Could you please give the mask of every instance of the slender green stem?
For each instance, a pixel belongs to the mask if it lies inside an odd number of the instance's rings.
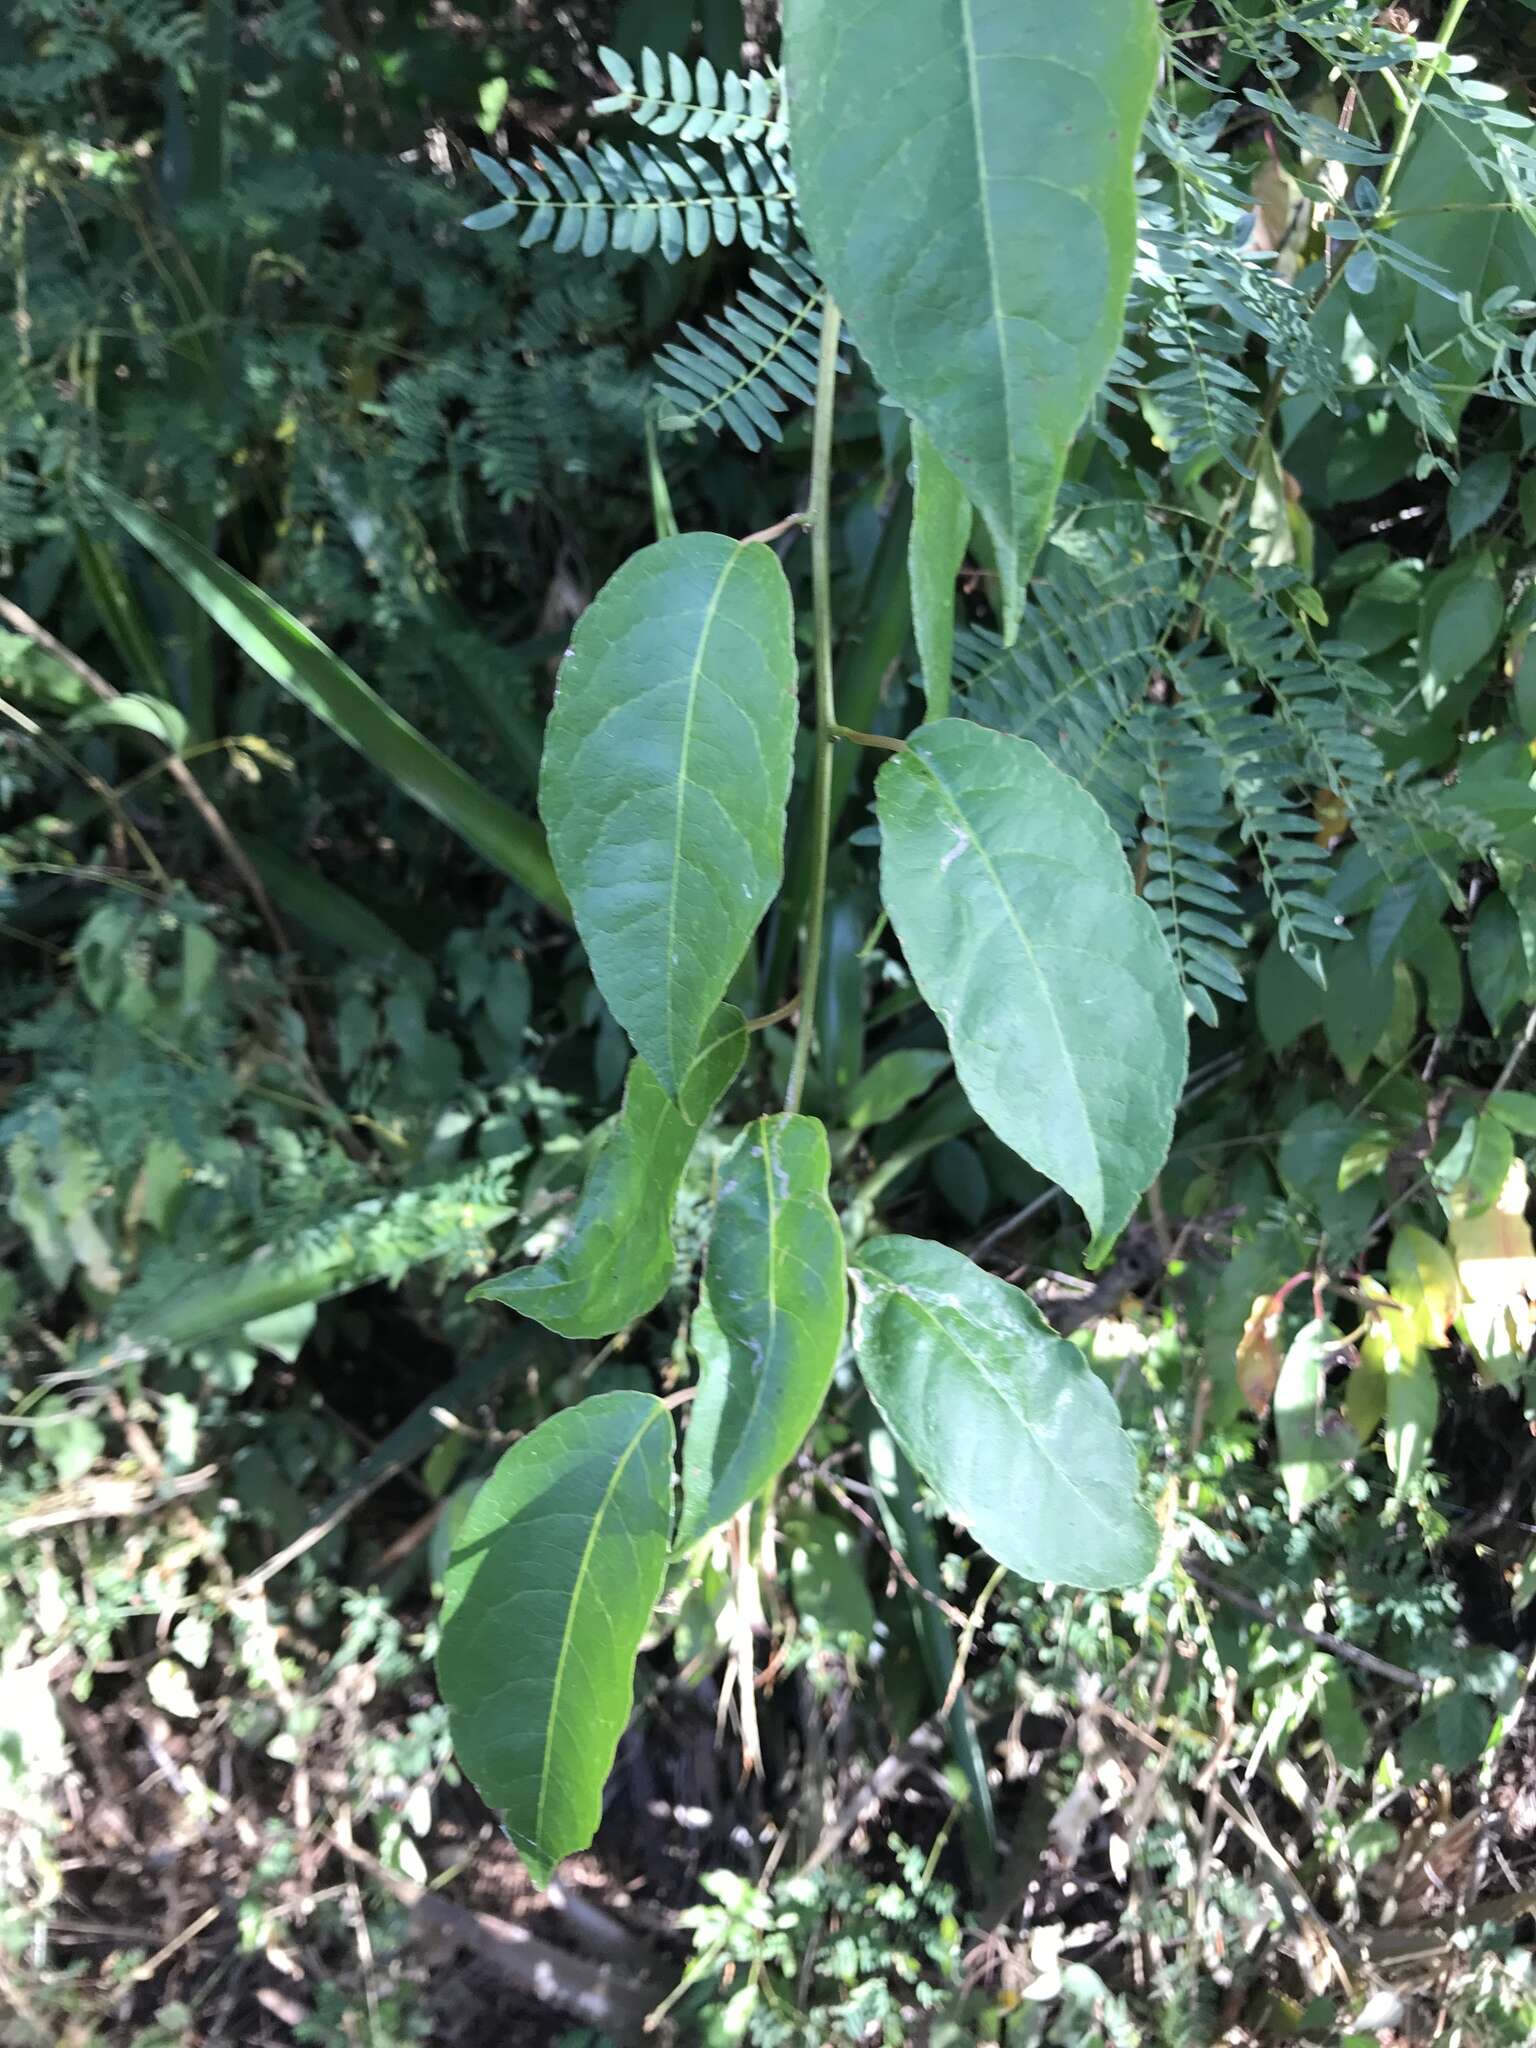
[[[798,1110],[809,1065],[821,955],[832,814],[832,763],[835,699],[833,686],[830,510],[833,421],[841,318],[836,304],[829,298],[824,309],[813,432],[810,495],[807,516],[811,537],[816,720],[812,817],[812,867],[805,939],[799,1016],[784,1107],[791,1113]]]
[[[832,734],[834,738],[869,748],[898,753],[908,751],[907,742],[900,738],[861,731],[835,722],[832,727]]]
[[[1438,47],[1436,56],[1426,59],[1418,68],[1414,76],[1411,100],[1394,143],[1391,157],[1383,174],[1379,189],[1383,210],[1406,157],[1407,149],[1441,57],[1448,51],[1469,0],[1450,0],[1436,40]]]

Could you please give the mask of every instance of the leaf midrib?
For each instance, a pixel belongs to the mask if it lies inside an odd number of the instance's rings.
[[[973,0],[962,0],[960,9],[969,85],[969,95],[979,180],[979,199],[1003,411],[1005,448],[1008,459],[1008,505],[1010,520],[1016,522],[1015,487],[1011,457],[1015,444],[1012,398],[1004,337],[1003,312],[999,290],[999,273],[993,225],[988,199],[989,173],[982,129],[979,63],[973,24]]]
[[[596,1540],[627,1466],[652,1427],[667,1416],[660,1404],[637,1430],[619,1458],[594,1512],[573,1583],[551,1690],[539,1768],[539,1791],[535,1811],[533,1836],[541,1846],[544,1841],[544,1812],[551,1780],[550,1759],[554,1733],[562,1725],[559,1708],[570,1644],[575,1632],[571,1621],[579,1606]]]
[[[675,812],[673,854],[669,873],[666,954],[664,965],[667,981],[667,1033],[669,1065],[673,1068],[673,1092],[680,1092],[690,1060],[679,1062],[674,1036],[675,1026],[676,978],[673,972],[681,857],[687,790],[690,784],[689,763],[694,718],[705,653],[726,586],[748,543],[738,543],[723,565],[706,608],[689,675],[678,771],[675,782]]]
[[[1096,1229],[1106,1200],[1104,1174],[1086,1105],[1086,1093],[1080,1081],[1050,991],[1050,985],[1011,898],[975,824],[934,763],[926,754],[918,755],[919,763],[962,826],[1016,933],[1030,969],[1042,993],[1042,1006],[1055,1036],[1064,1070],[1070,1075],[1077,1102],[1080,1123],[1094,1171],[1095,1210],[1090,1210],[1086,1201],[1081,1204]],[[1076,1190],[1068,1190],[1080,1201]]]
[[[893,1296],[904,1300],[944,1339],[953,1343],[975,1370],[987,1389],[1003,1404],[1035,1446],[1036,1455],[1082,1503],[1097,1525],[1108,1533],[1112,1541],[1118,1541],[1118,1533],[1064,1465],[1046,1454],[1038,1426],[1017,1406],[1018,1392],[997,1381],[981,1358],[960,1337],[956,1322],[943,1319],[905,1283],[892,1281],[873,1270],[873,1278]],[[870,1275],[873,1269],[861,1267],[861,1275]]]

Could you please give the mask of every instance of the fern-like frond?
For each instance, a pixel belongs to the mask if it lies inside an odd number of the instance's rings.
[[[591,112],[599,116],[626,115],[647,132],[691,141],[758,143],[771,152],[782,151],[787,141],[778,79],[763,73],[718,72],[706,57],[691,66],[675,53],[660,54],[647,47],[640,52],[639,76],[620,52],[604,46],[597,53],[618,89],[592,105]]]
[[[1239,684],[1225,655],[1189,654],[1176,658],[1176,676],[1192,719],[1216,758],[1243,838],[1257,858],[1260,880],[1282,947],[1321,984],[1325,978],[1317,942],[1345,937],[1344,926],[1323,898],[1331,857],[1318,835],[1316,820],[1292,795],[1301,773],[1293,741],[1283,726],[1260,711],[1255,693]]]
[[[793,193],[786,161],[753,143],[725,145],[716,164],[685,143],[677,142],[675,156],[632,142],[627,157],[611,144],[599,141],[582,153],[561,145],[547,150],[537,165],[500,161],[473,150],[475,163],[503,196],[499,203],[468,216],[463,225],[483,233],[522,219],[521,246],[548,242],[556,253],[600,254],[608,248],[639,255],[657,247],[669,263],[739,241],[753,250],[782,243],[790,229]]]
[[[681,341],[668,342],[657,354],[658,396],[666,407],[659,424],[670,431],[731,429],[751,452],[783,436],[780,420],[793,402],[813,403],[826,295],[824,288],[804,264],[786,255],[778,257],[779,273],[753,268],[749,285],[717,315],[706,315],[702,329],[680,322]]]
[[[1250,585],[1227,576],[1216,578],[1206,595],[1205,615],[1238,666],[1252,673],[1270,693],[1274,716],[1289,728],[1312,780],[1336,794],[1353,811],[1373,806],[1383,798],[1387,773],[1371,732],[1391,725],[1392,692],[1388,686],[1345,653],[1313,652],[1277,600],[1285,588],[1299,580],[1292,571],[1261,572]]]
[[[1136,729],[1148,775],[1140,794],[1143,815],[1142,896],[1154,909],[1168,941],[1190,1006],[1208,1025],[1217,1023],[1214,996],[1246,1000],[1237,964],[1245,948],[1240,922],[1239,887],[1219,840],[1229,824],[1218,755],[1181,705],[1147,704]]]

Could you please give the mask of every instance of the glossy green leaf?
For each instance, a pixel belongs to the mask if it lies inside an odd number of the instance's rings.
[[[883,1056],[861,1076],[849,1099],[847,1119],[850,1130],[861,1130],[889,1120],[922,1096],[951,1064],[949,1053],[936,1049],[905,1046]]]
[[[701,1372],[684,1444],[684,1492],[678,1546],[689,1545],[752,1500],[794,1454],[820,1409],[841,1347],[845,1318],[845,1261],[842,1231],[827,1194],[830,1165],[825,1130],[815,1118],[780,1114],[747,1125],[723,1163],[701,1294],[692,1329]]]
[[[867,1245],[855,1265],[854,1340],[860,1371],[889,1429],[945,1508],[998,1560],[1027,1578],[1094,1588],[1122,1586],[1145,1579],[1156,1559],[1159,1532],[1139,1500],[1140,1476],[1111,1395],[1075,1348],[1054,1333],[1027,1296],[942,1244],[894,1235]]]
[[[1005,635],[1016,633],[1025,581],[1051,512],[1068,452],[1119,341],[1137,234],[1132,170],[1159,54],[1155,10],[1143,0],[788,0],[783,14],[792,144],[801,216],[819,267],[882,386],[921,426],[988,523],[998,551]]]
[[[914,507],[908,558],[913,625],[930,718],[944,717],[948,709],[953,658],[957,576],[968,546],[973,514],[965,491],[945,464],[924,429],[914,421],[912,428]]]
[[[741,1014],[723,1005],[712,1023],[707,1042],[685,1076],[680,1097],[692,1120],[668,1098],[643,1059],[631,1062],[621,1109],[606,1130],[565,1239],[541,1261],[483,1282],[468,1297],[498,1302],[568,1338],[597,1338],[612,1335],[656,1307],[672,1277],[676,1260],[670,1229],[674,1201],[695,1140],[696,1129],[738,1072],[746,1046]]]
[[[1137,897],[1119,839],[1097,803],[1032,744],[965,721],[947,720],[922,728],[877,777],[884,899],[919,989],[945,1026],[965,1094],[996,1135],[1074,1196],[1099,1240],[1117,1234],[1166,1158],[1187,1061],[1184,1007],[1176,970],[1153,910]]]
[[[545,744],[539,797],[556,869],[570,897],[595,978],[613,1013],[668,1094],[674,1094],[780,880],[796,708],[792,605],[784,571],[770,548],[711,534],[691,534],[653,543],[632,557],[583,613],[562,668]]]
[[[557,915],[569,915],[537,822],[507,806],[432,745],[294,617],[174,525],[97,482],[92,486],[117,521],[164,566],[198,605],[256,665],[412,798]]]
[[[1306,1324],[1289,1345],[1274,1390],[1274,1412],[1279,1468],[1285,1488],[1291,1521],[1297,1521],[1306,1508],[1324,1497],[1342,1477],[1345,1463],[1358,1452],[1359,1442],[1346,1416],[1326,1404],[1326,1377],[1329,1361],[1339,1342],[1338,1333],[1327,1323],[1316,1319]]]
[[[672,1514],[673,1432],[669,1411],[652,1395],[622,1392],[596,1396],[551,1418],[505,1453],[466,1514],[446,1572],[437,1670],[457,1759],[488,1804],[502,1812],[507,1831],[540,1886],[561,1858],[589,1845],[600,1821],[602,1789],[631,1708],[635,1656],[663,1582]]]

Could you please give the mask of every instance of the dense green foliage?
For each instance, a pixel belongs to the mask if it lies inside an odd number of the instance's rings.
[[[23,2039],[188,2048],[281,2018],[300,2041],[473,2039],[439,1966],[402,1942],[417,1883],[523,1920],[558,1957],[490,1999],[485,2027],[622,2043],[652,2006],[684,2042],[1042,2042],[1531,2038],[1536,1754],[1529,1717],[1536,1260],[1527,1213],[1536,1120],[1536,453],[1536,12],[1453,2],[1436,23],[1343,0],[888,5],[728,4],[457,10],[19,0],[1,14],[0,587],[5,1216],[0,1741],[0,1989]],[[597,1996],[559,1896],[474,1889],[499,1850],[468,1774],[541,1884],[553,1870],[653,1909]]]

